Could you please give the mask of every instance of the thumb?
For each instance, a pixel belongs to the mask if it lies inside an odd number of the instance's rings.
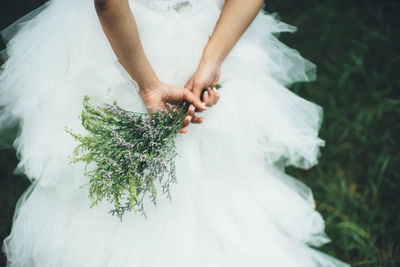
[[[197,97],[188,89],[184,88],[183,91],[183,96],[184,100],[185,100],[194,106],[200,111],[203,111],[207,109],[205,105],[201,102],[199,97]]]

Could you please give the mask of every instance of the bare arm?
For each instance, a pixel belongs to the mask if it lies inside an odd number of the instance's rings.
[[[185,87],[191,89],[197,97],[199,97],[203,89],[217,84],[220,77],[220,66],[241,36],[254,19],[261,8],[264,0],[226,0],[215,28],[203,52],[202,59],[196,72],[189,80]],[[211,90],[207,90],[206,96],[204,100],[208,106],[214,105],[218,100],[219,96],[218,92]],[[192,122],[201,122],[202,120],[196,117]]]
[[[254,19],[261,8],[264,0],[226,0],[219,19],[212,35],[204,51],[203,59],[213,61],[221,64],[238,40]]]
[[[95,7],[103,29],[112,47],[120,62],[133,79],[137,82],[140,88],[147,88],[152,86],[156,83],[158,79],[149,62],[144,52],[140,39],[136,23],[127,0],[95,0]]]
[[[152,68],[144,52],[134,17],[130,8],[128,0],[94,0],[96,11],[104,32],[121,64],[129,74],[139,85],[139,93],[146,105],[155,108],[167,109],[167,103],[178,104],[185,100],[194,105],[200,111],[204,110],[205,106],[201,103],[200,99],[195,97],[191,91],[186,88],[182,88],[168,85],[159,80],[156,74]],[[187,131],[184,127],[188,125],[194,114],[194,110],[190,109],[182,127],[181,132]]]

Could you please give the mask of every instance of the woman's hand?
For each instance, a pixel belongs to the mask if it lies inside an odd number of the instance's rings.
[[[202,60],[196,72],[194,73],[184,87],[192,91],[195,96],[203,102],[206,106],[210,107],[214,105],[218,102],[220,95],[216,90],[211,88],[217,85],[219,81],[220,77],[220,65],[216,63],[205,60]],[[191,120],[192,123],[199,123],[203,122],[204,118],[202,117],[198,117],[193,114]]]
[[[220,16],[212,34],[204,50],[201,62],[196,72],[189,80],[185,87],[193,91],[193,93],[199,98],[204,88],[208,90],[204,92],[202,99],[208,107],[217,103],[219,96],[218,92],[206,88],[217,85],[220,75],[220,66],[226,57],[244,32],[252,22],[263,5],[264,0],[249,0],[245,1],[239,0],[231,0],[229,1],[225,1]],[[193,117],[192,122],[201,122],[202,118]]]
[[[171,86],[159,81],[158,81],[149,86],[139,89],[139,94],[143,100],[150,113],[155,111],[151,108],[160,109],[169,109],[167,103],[178,105],[185,101],[189,102],[191,104],[187,114],[180,130],[181,133],[186,133],[187,131],[186,127],[188,126],[194,116],[195,107],[198,111],[202,111],[206,109],[205,105],[201,102],[199,98],[194,95],[189,89],[173,86]]]
[[[209,62],[206,60],[202,60],[196,72],[194,73],[184,87],[191,90],[196,97],[200,98],[202,96],[202,100],[205,104],[205,105],[210,107],[214,105],[218,102],[219,98],[219,94],[216,90],[210,89],[217,85],[219,81],[220,77],[220,65],[214,62]],[[205,90],[203,95],[201,95],[203,90]]]

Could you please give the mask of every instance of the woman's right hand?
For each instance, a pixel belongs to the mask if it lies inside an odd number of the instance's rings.
[[[189,80],[184,87],[191,90],[197,98],[200,98],[206,105],[206,106],[210,107],[214,105],[218,102],[219,98],[219,93],[214,89],[210,89],[217,85],[219,81],[220,77],[220,64],[214,61],[207,60],[203,57],[195,73],[191,76]],[[201,99],[201,94],[204,90],[204,92]]]
[[[220,77],[220,66],[217,62],[212,60],[207,60],[204,55],[196,71],[190,78],[184,87],[192,91],[195,96],[203,102],[206,106],[210,107],[214,105],[218,102],[220,96],[216,89],[210,89],[218,84]],[[194,115],[190,118],[192,123],[201,123],[204,121],[204,117],[199,117]]]
[[[200,99],[193,94],[189,89],[175,86],[168,85],[160,81],[158,81],[144,87],[140,88],[139,93],[150,113],[154,111],[152,108],[159,109],[168,109],[167,103],[178,105],[185,101],[189,102],[193,106],[199,111],[203,111],[207,109]],[[181,133],[188,133],[186,128],[190,123],[194,115],[195,109],[193,108],[189,108],[188,113],[184,120],[184,121],[180,130]]]
[[[128,1],[127,0],[119,1],[113,1],[95,0],[96,11],[104,31],[119,61],[127,72],[139,85],[140,90],[139,93],[146,105],[153,108],[168,109],[167,103],[176,104],[181,104],[184,100],[190,103],[200,111],[206,109],[198,98],[194,97],[190,90],[178,87],[168,85],[159,81],[146,56],[140,40],[139,34],[135,20]],[[184,133],[188,131],[184,128],[189,124],[195,110],[191,108],[187,115],[180,131]],[[155,111],[150,109],[149,112]]]

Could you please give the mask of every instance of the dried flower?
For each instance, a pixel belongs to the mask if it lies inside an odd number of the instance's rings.
[[[130,211],[139,212],[146,217],[143,203],[144,197],[148,194],[155,206],[157,203],[157,192],[155,188],[155,183],[160,183],[163,193],[171,200],[170,183],[176,183],[176,177],[174,160],[176,156],[175,140],[188,109],[188,103],[184,103],[181,107],[171,106],[169,110],[157,110],[152,114],[127,111],[123,109],[116,103],[95,107],[89,103],[89,97],[85,96],[83,102],[83,108],[81,116],[82,124],[87,131],[87,135],[76,134],[70,129],[66,127],[66,131],[74,137],[80,143],[74,150],[70,163],[86,162],[85,174],[90,180],[85,186],[89,186],[89,196],[92,207],[104,200],[111,202],[114,206],[110,213],[121,218],[125,212]],[[88,170],[87,166],[92,163],[96,163],[96,168]],[[220,88],[219,84],[216,88]]]

